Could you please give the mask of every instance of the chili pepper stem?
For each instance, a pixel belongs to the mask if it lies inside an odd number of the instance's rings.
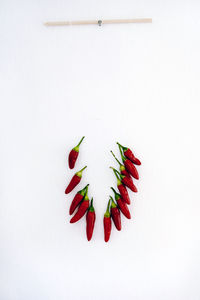
[[[88,188],[89,184],[88,184],[85,189],[85,198],[87,198],[88,190]]]
[[[113,187],[110,187],[113,191],[116,195],[116,192],[114,188]]]
[[[119,195],[115,190],[113,187],[110,187],[114,193],[115,197]]]
[[[112,196],[110,196],[111,202],[112,200],[111,204],[111,208],[116,208],[117,206]]]
[[[89,184],[88,184],[82,189],[86,191],[88,188]]]
[[[86,166],[79,171],[80,172],[81,172],[88,167]]]
[[[94,212],[93,202],[93,198],[92,197],[89,209],[89,211]]]
[[[115,155],[111,149],[110,153],[111,152],[113,156],[120,166],[122,165]]]
[[[85,137],[86,136],[83,136],[77,145],[78,146],[76,146],[72,149],[75,150],[77,152],[79,152],[79,147]]]
[[[109,199],[106,211],[104,215],[106,217],[110,217],[110,204],[111,200]]]
[[[117,179],[119,179],[116,173],[117,170],[114,168],[110,166],[110,167],[113,171]]]
[[[76,147],[79,147],[85,137],[84,135],[79,142]]]
[[[76,173],[76,174],[78,177],[82,177],[82,174],[83,170],[87,168],[87,166],[85,166],[85,167],[81,169],[81,170]]]
[[[121,145],[121,144],[117,142],[118,146],[122,148],[124,150],[128,148]]]
[[[120,144],[118,142],[118,145],[120,152],[123,163],[126,159],[123,154],[121,148]]]
[[[122,176],[119,172],[119,170],[118,172],[115,168],[114,171],[118,174],[121,179],[122,179],[126,176]]]
[[[117,185],[120,185],[121,183],[121,182],[118,176],[117,175],[116,171],[118,171],[112,167],[109,168],[113,169],[113,171],[117,179]]]
[[[121,174],[120,175],[119,170],[118,172],[115,168],[111,167],[109,168],[113,169],[114,172],[117,178],[118,179],[119,179],[116,174],[118,174],[121,179],[123,178]]]

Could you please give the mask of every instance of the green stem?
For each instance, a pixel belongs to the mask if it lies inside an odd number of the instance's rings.
[[[117,179],[117,186],[121,184],[121,182],[118,176],[117,175],[116,171],[118,171],[112,167],[109,168],[113,169],[113,171]]]
[[[123,147],[118,141],[117,144],[121,147]]]
[[[126,176],[123,176],[123,175],[118,172],[120,171],[115,170],[115,172],[119,175],[120,179],[122,179]]]
[[[109,212],[110,204],[111,200],[109,199],[106,212]]]
[[[112,200],[109,199],[106,211],[104,215],[106,217],[110,217],[110,201]]]
[[[88,193],[88,186],[86,186],[85,196],[84,197],[84,201],[88,201],[89,200]]]
[[[113,190],[115,197],[116,202],[119,198],[121,198],[120,194],[117,193],[113,187],[110,188]]]
[[[85,196],[86,196],[88,192],[88,188],[89,184],[85,187]]]
[[[87,166],[86,166],[79,171],[79,172],[83,172],[83,170],[87,168]]]
[[[87,193],[89,184],[88,184],[84,187],[83,191],[84,189],[85,195]]]
[[[117,207],[116,202],[115,204],[114,200],[112,196],[110,196],[111,202],[111,208],[113,208]]]
[[[123,146],[119,143],[117,141],[118,146],[119,146],[124,150],[122,151],[126,151],[128,148],[124,146]]]
[[[81,170],[76,173],[76,174],[78,177],[82,177],[82,173],[85,168],[87,168],[87,166],[85,166],[85,167],[81,169]]]
[[[73,148],[73,150],[76,150],[74,151],[79,152],[79,147],[85,137],[84,135],[79,142],[78,145]]]
[[[118,142],[118,145],[120,152],[123,163],[126,159],[123,154],[121,148],[120,144]]]
[[[117,193],[113,187],[109,187],[113,190],[114,194],[118,194]]]
[[[113,156],[120,166],[123,166],[120,162],[115,155],[111,149],[110,153],[111,152]]]
[[[119,179],[116,173],[118,171],[116,169],[110,166],[110,167],[113,171],[117,179]]]
[[[80,141],[76,147],[79,147],[85,137],[86,136],[83,136]]]
[[[78,192],[79,193],[84,196],[85,195],[85,191],[86,189],[89,185],[88,183],[83,189]]]
[[[94,212],[93,202],[93,198],[92,197],[89,209],[89,211]]]

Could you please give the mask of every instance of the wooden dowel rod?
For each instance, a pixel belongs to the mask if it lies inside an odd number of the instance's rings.
[[[138,18],[136,19],[120,19],[102,20],[90,20],[72,21],[65,21],[49,22],[45,22],[44,25],[49,26],[60,26],[77,25],[87,25],[94,24],[99,25],[104,24],[108,24],[133,23],[152,23],[152,19],[150,18]]]

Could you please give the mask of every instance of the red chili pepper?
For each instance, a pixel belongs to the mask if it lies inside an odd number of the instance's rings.
[[[96,216],[95,211],[93,205],[93,197],[91,200],[91,203],[86,216],[86,229],[87,237],[88,241],[90,241],[92,237],[95,223]]]
[[[70,215],[72,215],[75,210],[80,203],[83,199],[87,192],[87,189],[89,185],[88,183],[83,189],[77,192],[77,193],[72,201],[69,212]]]
[[[115,175],[117,179],[117,186],[122,198],[125,203],[130,204],[131,202],[130,203],[130,198],[128,192],[126,188],[122,183],[122,182],[118,177],[115,169],[111,167],[109,168],[112,168]]]
[[[123,162],[127,171],[136,179],[139,179],[139,175],[137,170],[133,163],[128,159],[123,156],[121,148],[119,144],[118,144],[122,159]]]
[[[70,151],[68,159],[69,167],[71,169],[73,169],[75,165],[76,161],[78,157],[79,151],[79,147],[85,137],[83,136],[82,138],[76,147],[75,147]]]
[[[115,195],[115,199],[117,203],[119,208],[126,218],[131,219],[131,217],[130,212],[126,203],[121,199],[121,195],[117,193],[114,189],[114,188],[111,187],[111,188],[113,191]]]
[[[113,152],[112,150],[111,152],[113,156],[116,160],[120,166],[120,170],[121,174],[128,177],[132,179],[130,175],[127,171],[124,165],[120,163],[120,162],[117,158]]]
[[[122,179],[123,184],[127,186],[129,188],[134,192],[136,193],[137,192],[137,188],[133,183],[132,178],[130,179],[129,177],[121,175],[123,176],[121,177]]]
[[[71,192],[81,180],[82,176],[82,174],[83,170],[88,166],[85,166],[85,167],[76,173],[75,174],[72,178],[70,182],[65,191],[65,194],[67,194]]]
[[[83,201],[81,203],[77,211],[73,217],[71,218],[70,223],[74,223],[81,219],[83,217],[87,210],[89,206],[89,199],[87,193],[86,194]]]
[[[111,216],[116,228],[116,229],[120,231],[121,229],[121,220],[120,211],[117,206],[112,197],[110,195],[111,202],[112,200],[111,205]]]
[[[133,181],[131,177],[129,177],[122,175],[115,169],[114,169],[117,174],[119,175],[122,182],[122,183],[132,190],[133,192],[137,192],[137,188],[136,187],[133,183]]]
[[[112,226],[110,212],[110,199],[108,202],[106,213],[105,211],[103,222],[104,222],[104,238],[105,242],[108,242],[110,237]]]
[[[125,147],[121,145],[118,143],[117,143],[123,150],[125,156],[135,164],[137,165],[141,165],[141,163],[139,159],[135,157],[132,151],[127,147]]]

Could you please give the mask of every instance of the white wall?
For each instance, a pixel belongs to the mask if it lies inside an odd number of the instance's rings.
[[[199,119],[200,20],[199,16],[200,2],[196,0],[180,1],[133,1],[129,0],[91,1],[3,0],[0,5],[1,109],[0,115],[1,135],[0,158],[1,202],[0,231],[1,237],[0,300],[7,300],[101,299],[172,300],[200,300],[199,217],[199,170],[200,164]],[[133,148],[143,164],[139,169],[141,178],[138,184],[139,193],[133,197],[131,208],[133,217],[131,221],[123,220],[123,229],[120,233],[113,229],[110,242],[106,244],[103,240],[102,218],[110,192],[109,187],[116,182],[108,167],[115,164],[109,152],[111,148],[117,153],[116,140]],[[88,244],[85,235],[85,219],[74,225],[69,224],[68,208],[75,192],[87,182],[91,183],[89,195],[94,197],[97,219],[93,240]],[[139,17],[153,17],[153,24],[94,26],[47,28],[42,23],[48,20],[64,20],[114,18]],[[86,135],[76,170],[88,163],[82,184],[69,196],[64,195],[64,189],[73,172],[67,169],[67,153],[76,143],[82,135]]]

